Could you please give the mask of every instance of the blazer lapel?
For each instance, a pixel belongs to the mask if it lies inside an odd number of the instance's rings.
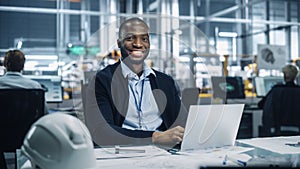
[[[112,78],[111,90],[113,102],[114,103],[117,110],[123,118],[125,118],[127,113],[128,107],[129,98],[128,81],[126,77],[125,79],[122,73],[121,66],[120,64],[119,64]]]
[[[167,102],[167,98],[163,91],[160,87],[160,84],[159,84],[157,79],[159,78],[155,78],[155,76],[151,74],[152,75],[149,75],[150,82],[153,95],[155,99],[157,105],[160,112],[160,114],[164,114],[163,113],[166,107]]]

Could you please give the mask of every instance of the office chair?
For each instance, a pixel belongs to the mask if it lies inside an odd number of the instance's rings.
[[[261,134],[263,136],[285,136],[300,135],[300,108],[299,104],[300,96],[300,86],[285,87],[279,86],[281,87],[273,87],[272,91],[266,100],[263,110],[263,122],[267,127],[263,129],[262,127],[262,132],[266,132]],[[273,127],[273,132],[272,130]]]
[[[33,123],[42,116],[44,115],[45,100],[44,93],[44,89],[0,89],[0,131],[1,135],[0,144],[0,168],[7,168],[4,154],[6,152],[11,152],[15,153],[15,169],[17,166],[16,149],[19,149],[23,143],[24,138],[27,132]]]
[[[81,81],[81,95],[82,103],[83,113],[85,113],[86,109],[86,98],[87,100],[86,95],[86,91],[88,87],[88,83],[84,83],[82,79]]]
[[[195,87],[193,88],[184,88],[182,91],[182,100],[183,104],[185,107],[188,112],[189,110],[190,105],[196,105],[198,104],[199,94],[201,90],[200,88]]]
[[[95,91],[90,89],[94,89],[93,83],[94,85],[96,76],[95,75],[91,77],[88,83],[84,83],[82,79],[81,84],[81,92],[82,98],[83,116],[84,120],[83,118],[84,125],[85,124],[89,130],[90,132],[92,127],[93,129],[93,126],[90,126],[90,121],[97,120],[97,118],[94,119],[89,116],[91,116],[88,111],[89,111],[89,108],[87,108],[87,105],[93,103],[90,103],[94,96],[95,99],[94,92]],[[98,146],[93,140],[93,143],[94,147],[98,147]],[[97,104],[96,107],[98,107]],[[90,93],[92,92],[93,94]],[[90,97],[87,97],[88,96]]]

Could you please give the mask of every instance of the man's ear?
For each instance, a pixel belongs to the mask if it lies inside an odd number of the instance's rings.
[[[121,48],[121,42],[118,38],[117,42],[118,48]]]

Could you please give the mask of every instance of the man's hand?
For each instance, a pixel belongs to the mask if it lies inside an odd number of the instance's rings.
[[[184,128],[180,126],[176,126],[176,127],[170,129],[162,132],[154,132],[152,135],[152,141],[154,144],[169,145],[175,145],[181,142],[183,138],[184,132]]]

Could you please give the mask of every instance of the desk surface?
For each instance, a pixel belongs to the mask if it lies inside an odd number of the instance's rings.
[[[147,151],[143,152],[130,152],[126,154],[114,154],[114,148],[107,148],[95,149],[95,155],[97,159],[97,167],[102,168],[116,169],[123,168],[130,168],[134,169],[137,168],[141,169],[158,168],[183,168],[196,169],[202,167],[239,167],[240,165],[236,163],[235,159],[240,158],[245,158],[241,160],[247,161],[247,167],[268,167],[272,166],[287,167],[300,167],[300,147],[292,147],[284,143],[296,143],[300,140],[300,136],[295,136],[291,137],[281,137],[263,138],[245,139],[237,140],[235,147],[226,147],[222,148],[179,153],[175,155],[169,153],[163,149],[151,145],[147,146],[131,147],[125,147],[128,149],[143,149]],[[234,160],[230,159],[224,164],[225,156],[236,156]],[[30,168],[28,160],[21,168],[26,169]]]

